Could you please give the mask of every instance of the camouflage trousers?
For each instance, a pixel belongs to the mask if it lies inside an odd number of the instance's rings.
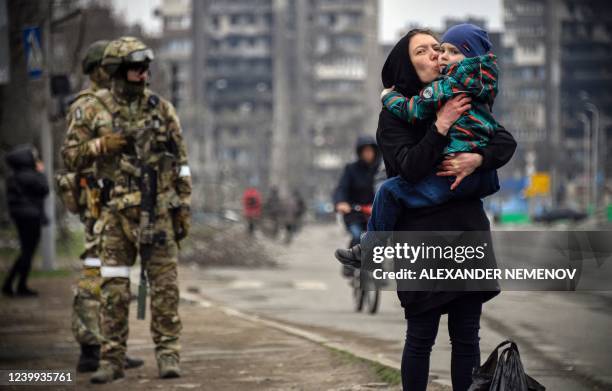
[[[105,212],[95,227],[95,231],[100,233],[100,254],[102,261],[102,269],[100,321],[103,338],[101,350],[101,365],[106,363],[118,367],[123,367],[127,346],[130,297],[130,269],[135,263],[137,255],[137,246],[136,242],[138,225],[137,217],[127,215],[121,212],[117,213]],[[169,215],[156,217],[155,231],[166,235],[165,243],[155,243],[152,256],[147,266],[147,274],[149,283],[151,323],[150,328],[155,347],[156,358],[169,355],[179,359],[179,337],[182,326],[178,313],[179,295],[177,276],[178,247],[174,239],[172,223]]]
[[[97,267],[90,267],[84,266],[79,277],[73,302],[72,323],[72,330],[76,340],[79,344],[86,345],[99,345],[102,338],[100,331],[99,320],[100,298],[100,269]]]
[[[73,301],[72,322],[72,331],[77,342],[82,345],[100,345],[102,338],[99,321],[100,297],[100,285],[101,281],[100,272],[100,266],[101,262],[97,255],[97,239],[87,228],[85,232],[86,244],[85,242],[86,249],[83,255],[84,260],[83,267],[76,285],[75,294]]]

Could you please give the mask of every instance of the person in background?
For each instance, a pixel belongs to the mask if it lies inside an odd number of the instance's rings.
[[[31,269],[32,259],[40,239],[42,225],[46,225],[48,221],[44,209],[44,200],[49,192],[49,186],[45,176],[43,163],[39,160],[37,151],[32,145],[20,145],[6,155],[6,162],[12,171],[6,182],[7,196],[9,213],[17,228],[20,245],[20,253],[5,279],[2,290],[3,294],[7,296],[19,296],[28,297],[37,296],[37,292],[28,287],[27,280]],[[14,280],[18,278],[16,291],[13,290]]]
[[[374,199],[375,191],[375,177],[378,171],[380,164],[380,156],[376,141],[372,136],[362,136],[357,139],[356,146],[357,160],[346,165],[342,175],[336,188],[333,195],[333,202],[338,213],[342,214],[346,228],[351,235],[351,242],[349,248],[359,243],[361,234],[366,231],[369,216],[354,208],[358,206],[371,205]],[[353,268],[345,265],[342,270],[344,276],[349,277],[353,275]]]
[[[284,220],[283,224],[285,229],[285,243],[289,245],[300,226],[302,218],[305,212],[305,203],[298,189],[293,189],[290,195],[282,202],[283,206],[283,210]]]
[[[277,238],[280,228],[280,220],[282,212],[282,207],[280,195],[279,190],[276,186],[271,186],[269,194],[263,206],[263,210],[265,217],[269,220],[271,224],[271,228],[270,233],[272,237]]]
[[[249,236],[253,236],[254,234],[257,220],[261,217],[262,205],[262,201],[260,192],[254,187],[250,187],[244,190],[243,197],[243,213],[245,218],[247,222],[247,227]]]

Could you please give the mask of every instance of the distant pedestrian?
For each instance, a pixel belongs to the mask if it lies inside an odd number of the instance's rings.
[[[40,239],[41,226],[48,223],[44,210],[44,200],[50,191],[44,172],[44,167],[38,156],[36,149],[30,145],[23,145],[17,147],[6,156],[6,162],[12,171],[6,181],[7,196],[9,213],[17,228],[20,245],[20,253],[5,279],[2,290],[3,294],[7,296],[36,296],[37,292],[28,288],[27,279],[31,269],[32,259]],[[18,277],[17,290],[13,291],[13,282]]]
[[[283,210],[283,224],[285,231],[285,243],[290,244],[295,234],[299,228],[306,209],[305,203],[298,189],[294,189],[289,197],[288,197],[282,202]]]
[[[281,199],[279,193],[279,189],[275,186],[271,186],[269,194],[263,206],[263,212],[265,217],[268,221],[270,225],[270,234],[273,238],[277,238],[280,227],[280,220],[282,209]]]
[[[255,227],[258,220],[260,219],[262,210],[262,201],[260,192],[254,187],[250,187],[244,190],[243,197],[243,213],[245,218],[247,222],[247,229],[250,236],[254,236]]]

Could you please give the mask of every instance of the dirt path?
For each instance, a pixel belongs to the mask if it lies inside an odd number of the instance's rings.
[[[77,389],[124,390],[180,390],[191,389],[214,390],[342,390],[399,389],[398,385],[391,388],[383,384],[371,365],[292,335],[229,315],[217,308],[182,302],[180,311],[184,327],[182,342],[182,378],[170,380],[159,380],[148,329],[148,321],[136,321],[134,305],[131,310],[129,349],[130,354],[146,359],[144,368],[128,371],[126,378],[109,385],[95,386],[89,384],[89,374],[77,374]],[[0,369],[70,369],[74,367],[78,351],[70,330],[71,277],[35,278],[31,285],[42,293],[40,299],[0,299]],[[21,386],[12,389],[21,390],[42,388]],[[75,387],[44,387],[48,389],[75,389]]]

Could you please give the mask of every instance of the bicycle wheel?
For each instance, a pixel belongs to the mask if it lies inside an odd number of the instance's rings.
[[[354,308],[357,313],[362,311],[366,295],[365,291],[361,289],[361,284],[358,270],[355,270],[352,279],[353,296],[354,304]]]
[[[379,307],[380,297],[380,290],[376,288],[375,290],[364,291],[365,300],[367,303],[367,311],[371,314],[375,314],[377,311]]]

